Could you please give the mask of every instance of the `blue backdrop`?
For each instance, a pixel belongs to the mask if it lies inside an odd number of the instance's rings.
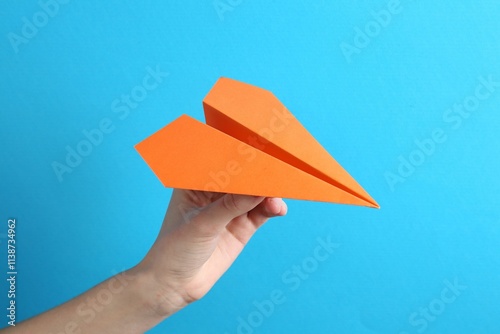
[[[197,1],[31,1],[3,3],[0,13],[0,132],[1,144],[0,213],[1,268],[7,278],[8,218],[16,218],[16,292],[18,322],[66,301],[117,272],[140,262],[157,235],[171,192],[160,184],[132,146],[184,113],[203,121],[201,100],[221,75],[270,89],[381,205],[380,210],[331,204],[288,200],[289,215],[269,222],[256,235],[234,265],[205,298],[169,318],[150,333],[499,333],[500,265],[499,189],[500,65],[500,7],[497,1],[448,0],[306,1],[219,0]],[[0,287],[3,310],[8,306],[9,285],[4,278]],[[316,247],[326,248],[319,259]],[[7,309],[1,325],[7,326]],[[95,128],[103,134],[92,138]],[[70,152],[85,152],[78,158]]]

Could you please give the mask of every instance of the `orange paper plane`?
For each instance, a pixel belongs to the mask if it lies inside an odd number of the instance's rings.
[[[375,207],[379,207],[374,199],[344,170],[271,92],[252,85],[226,78],[220,78],[202,102],[207,125],[184,114],[163,128],[135,146],[139,153],[163,184],[167,187],[271,197],[280,197]]]

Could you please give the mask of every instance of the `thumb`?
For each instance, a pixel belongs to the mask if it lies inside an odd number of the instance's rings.
[[[226,194],[203,209],[192,221],[192,222],[197,228],[199,236],[207,237],[212,236],[216,236],[225,228],[227,224],[235,218],[247,213],[263,201],[265,197],[259,196],[240,195],[234,194]]]

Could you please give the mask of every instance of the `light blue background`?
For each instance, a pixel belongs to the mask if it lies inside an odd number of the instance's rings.
[[[380,210],[331,204],[288,200],[289,215],[269,222],[255,236],[235,264],[205,298],[169,318],[150,333],[237,333],[238,317],[245,319],[256,309],[252,302],[267,299],[275,288],[282,291],[287,299],[253,331],[257,333],[499,333],[500,288],[499,164],[500,86],[457,126],[443,118],[448,109],[474,95],[481,76],[500,81],[500,7],[497,1],[459,1],[401,0],[398,13],[356,53],[346,58],[341,49],[342,42],[353,45],[357,27],[363,29],[374,20],[371,12],[386,9],[390,1],[231,1],[221,1],[231,8],[219,15],[212,1],[72,1],[61,5],[56,14],[16,51],[9,40],[9,33],[22,34],[23,16],[30,20],[42,9],[37,1],[5,2],[0,10],[0,132],[1,144],[0,183],[1,263],[6,263],[6,219],[17,218],[18,318],[23,320],[70,299],[115,273],[140,262],[157,235],[171,191],[162,186],[132,146],[183,113],[203,120],[201,100],[219,76],[226,76],[270,89],[381,205]],[[115,129],[60,183],[50,164],[64,162],[67,145],[74,147],[85,138],[81,131],[95,129],[103,118],[110,118]],[[141,83],[149,66],[170,73],[124,120],[111,109],[112,102]],[[418,148],[414,141],[427,139],[439,127],[447,136],[414,172],[391,189],[385,173],[397,173],[400,155],[407,159]],[[329,237],[341,246],[293,291],[281,275],[313,254],[318,239]],[[447,280],[465,287],[451,304],[439,302]],[[418,313],[430,306],[446,306],[430,321]],[[7,286],[4,281],[0,293],[5,307]],[[409,323],[413,313],[420,325]]]

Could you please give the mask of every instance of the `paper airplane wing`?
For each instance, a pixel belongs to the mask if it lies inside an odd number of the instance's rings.
[[[203,101],[207,125],[184,115],[135,146],[137,150],[166,187],[244,194],[271,197],[279,197],[378,207],[378,205],[364,190],[328,153],[279,101],[273,94],[260,88],[222,77],[216,84]]]

